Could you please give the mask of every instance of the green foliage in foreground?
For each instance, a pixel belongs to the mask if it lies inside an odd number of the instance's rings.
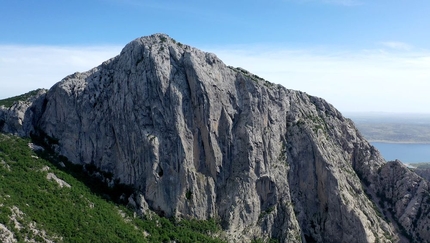
[[[192,220],[176,220],[164,218],[153,215],[147,219],[135,217],[132,211],[121,205],[115,203],[100,196],[75,177],[58,168],[50,162],[39,157],[28,147],[28,140],[0,134],[0,223],[6,226],[14,235],[18,242],[24,242],[25,238],[34,239],[37,243],[49,238],[55,242],[199,242],[223,242],[210,236],[219,234],[221,229],[215,220],[202,221]],[[47,173],[53,173],[59,178],[70,184],[71,188],[61,187],[54,181],[47,179]],[[22,228],[16,227],[17,223]],[[50,169],[46,171],[48,165]]]
[[[7,108],[11,107],[14,103],[20,101],[24,101],[28,99],[32,96],[36,95],[41,89],[36,89],[38,90],[34,90],[21,95],[16,96],[8,98],[1,100],[0,101],[0,106],[4,106]]]

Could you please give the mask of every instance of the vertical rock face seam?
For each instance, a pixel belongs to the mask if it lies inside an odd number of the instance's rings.
[[[70,75],[52,87],[39,101],[32,104],[31,124],[17,133],[24,135],[35,133],[47,137],[58,152],[76,164],[92,164],[104,171],[110,172],[123,183],[132,185],[140,195],[134,203],[166,216],[205,219],[218,218],[231,241],[246,242],[258,238],[275,238],[285,242],[394,242],[404,239],[400,233],[429,243],[428,217],[428,183],[396,162],[386,163],[379,154],[357,131],[354,124],[324,100],[268,82],[242,69],[227,66],[214,55],[182,44],[162,33],[137,39],[128,44],[118,56],[87,72]]]

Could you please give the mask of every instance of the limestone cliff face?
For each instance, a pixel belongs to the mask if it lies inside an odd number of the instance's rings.
[[[430,168],[413,168],[412,170],[417,174],[428,181],[430,181]]]
[[[166,216],[220,219],[230,241],[245,242],[257,238],[274,238],[284,242],[395,242],[406,239],[399,237],[402,233],[429,243],[429,230],[424,226],[430,223],[427,217],[429,188],[426,182],[397,163],[386,163],[377,151],[362,138],[351,121],[345,118],[333,107],[324,100],[268,82],[242,69],[227,66],[214,55],[179,43],[165,35],[157,34],[134,40],[123,49],[120,55],[87,72],[70,75],[52,87],[43,99],[32,108],[38,114],[30,118],[32,126],[20,129],[28,135],[31,131],[50,138],[58,152],[74,163],[95,165],[102,170],[110,172],[123,183],[133,185],[138,193],[136,200],[143,210],[147,208]]]
[[[35,90],[35,94],[23,100],[16,102],[10,107],[0,106],[0,132],[2,132],[24,137],[29,135],[32,132],[34,132],[34,124],[36,123],[35,119],[38,119],[42,112],[43,106],[44,97],[47,90],[41,89],[36,91]]]
[[[379,202],[383,209],[385,214],[394,219],[401,231],[407,234],[409,239],[413,242],[430,242],[430,216],[430,193],[429,182],[416,174],[409,169],[399,161],[394,161],[385,164],[378,169],[378,176],[370,179],[376,193]]]

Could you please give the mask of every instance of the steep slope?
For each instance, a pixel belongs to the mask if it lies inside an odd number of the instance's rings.
[[[430,181],[430,163],[417,163],[413,164],[409,164],[413,167],[416,167],[412,169],[415,173],[426,179],[428,181]]]
[[[23,242],[47,242],[51,243],[82,242],[120,242],[147,243],[172,241],[193,243],[198,242],[224,242],[208,235],[218,235],[219,229],[214,221],[189,221],[175,222],[152,215],[143,220],[135,216],[132,211],[119,204],[115,204],[100,196],[100,183],[91,184],[92,179],[84,180],[72,172],[76,166],[65,163],[61,167],[56,159],[46,160],[42,157],[52,157],[45,151],[41,151],[39,147],[33,145],[26,139],[0,134],[0,242],[4,243]],[[81,170],[74,170],[79,174],[85,175]],[[30,147],[36,151],[32,151]]]
[[[429,231],[424,225],[428,224],[428,184],[399,163],[386,163],[377,151],[362,138],[350,120],[346,119],[333,107],[324,100],[268,82],[242,69],[225,66],[216,56],[179,43],[165,35],[158,34],[134,40],[123,49],[120,55],[87,72],[70,75],[52,87],[46,95],[39,96],[30,108],[34,115],[28,118],[32,126],[23,127],[19,134],[36,135],[43,138],[60,153],[76,164],[89,164],[111,173],[122,182],[133,186],[139,194],[136,199],[142,212],[149,208],[161,215],[202,219],[215,218],[220,219],[230,241],[248,241],[258,238],[273,238],[283,242],[394,242],[400,240],[400,233],[420,242],[429,242]]]

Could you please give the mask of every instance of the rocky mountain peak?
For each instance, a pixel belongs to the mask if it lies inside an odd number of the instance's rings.
[[[429,195],[427,182],[398,164],[386,163],[377,150],[362,137],[352,122],[324,100],[299,91],[293,91],[267,81],[243,69],[227,66],[214,55],[180,43],[163,33],[137,39],[126,45],[119,55],[86,72],[70,75],[55,85],[28,108],[34,112],[28,119],[30,126],[22,127],[21,133],[40,137],[73,163],[95,166],[101,170],[113,174],[114,178],[135,188],[136,196],[130,199],[141,213],[151,210],[163,216],[182,218],[219,219],[230,241],[248,242],[254,239],[275,239],[284,242],[397,242],[405,236],[428,243],[427,216]]]

